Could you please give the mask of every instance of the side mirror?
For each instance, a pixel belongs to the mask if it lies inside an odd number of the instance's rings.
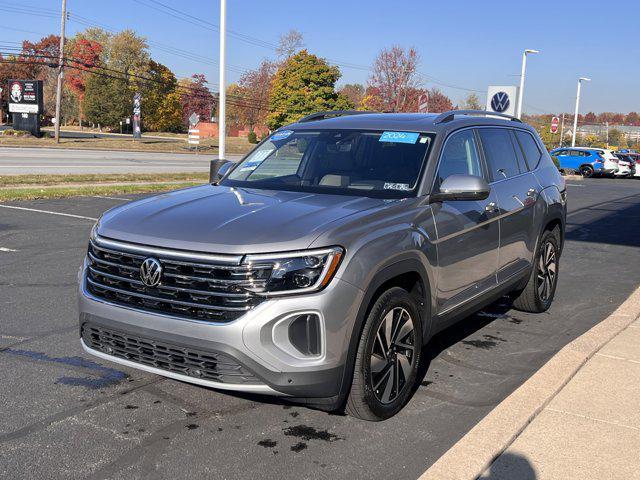
[[[234,164],[235,163],[227,160],[212,160],[210,166],[210,183],[215,183],[220,181],[229,171]]]
[[[470,175],[460,175],[456,174],[448,177],[442,182],[439,191],[431,194],[431,201],[436,202],[456,200],[461,201],[465,200],[476,201],[488,198],[490,191],[490,187],[486,181],[481,177]]]

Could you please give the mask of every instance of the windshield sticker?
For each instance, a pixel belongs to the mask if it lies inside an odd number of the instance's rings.
[[[411,186],[409,184],[401,183],[384,183],[383,188],[386,190],[392,190],[407,191],[411,190]]]
[[[403,143],[412,144],[416,143],[420,135],[419,133],[409,132],[400,132],[384,131],[378,141],[382,142]]]
[[[241,172],[246,171],[252,171],[256,169],[259,165],[275,151],[275,149],[265,149],[257,152],[252,156],[251,160],[245,163],[239,171]]]
[[[279,131],[274,133],[270,138],[271,141],[274,141],[283,140],[287,138],[294,133],[294,131],[288,130],[282,130],[284,131]]]

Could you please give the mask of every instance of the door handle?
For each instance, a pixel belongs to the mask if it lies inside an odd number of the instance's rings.
[[[514,199],[524,207],[525,206],[524,202],[521,201],[518,197],[519,196],[513,195],[512,198]]]
[[[486,203],[485,210],[488,213],[493,213],[497,211],[498,210],[497,206],[495,202],[491,202],[487,204]]]

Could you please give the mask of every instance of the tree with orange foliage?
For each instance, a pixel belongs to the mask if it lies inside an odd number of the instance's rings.
[[[82,129],[83,109],[83,104],[86,88],[86,80],[92,69],[99,65],[100,61],[100,57],[103,50],[102,45],[97,42],[79,37],[74,43],[68,63],[69,67],[66,71],[66,79],[70,88],[75,94],[78,100],[78,118],[80,126]]]

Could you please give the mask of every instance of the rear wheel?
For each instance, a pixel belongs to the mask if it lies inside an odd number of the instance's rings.
[[[403,408],[412,393],[415,382],[422,344],[422,330],[418,307],[413,297],[402,288],[394,287],[384,292],[376,301],[367,317],[357,350],[352,385],[346,407],[347,413],[358,418],[371,421],[380,421],[393,416]]]
[[[588,165],[585,165],[580,168],[580,172],[583,177],[588,178],[592,177],[594,174],[594,170],[592,166]]]
[[[513,304],[518,310],[535,313],[540,313],[546,311],[550,306],[553,301],[556,289],[559,269],[560,243],[560,233],[558,227],[551,231],[545,231],[540,241],[536,255],[531,275],[525,288],[518,295]]]

